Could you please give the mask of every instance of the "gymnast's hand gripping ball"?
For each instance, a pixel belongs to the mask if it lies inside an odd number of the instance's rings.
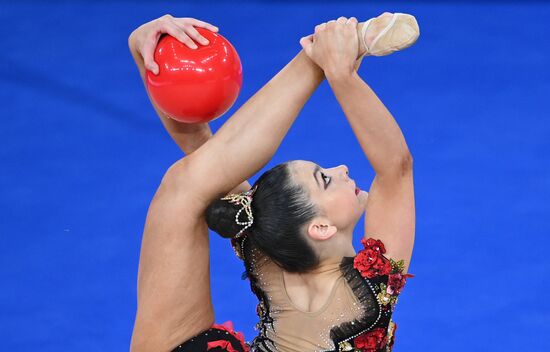
[[[159,66],[159,75],[154,75],[151,71],[147,71],[146,83],[149,94],[158,107],[166,114],[176,120],[187,123],[202,123],[210,121],[224,114],[236,101],[242,85],[242,68],[239,56],[229,41],[219,34],[202,28],[195,29],[210,42],[205,46],[198,44],[198,49],[191,49],[173,37],[168,35],[160,39],[154,54],[154,59]]]

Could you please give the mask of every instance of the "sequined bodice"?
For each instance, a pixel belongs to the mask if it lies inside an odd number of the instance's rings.
[[[398,274],[400,264],[382,256],[382,252],[375,258],[377,252],[370,251],[367,256],[366,249],[359,252],[356,257],[347,257],[324,266],[323,270],[333,272],[338,278],[331,290],[327,302],[315,312],[306,312],[299,309],[293,304],[286,291],[282,269],[257,249],[251,248],[246,251],[247,274],[250,280],[252,289],[259,299],[257,311],[260,320],[257,326],[259,333],[251,345],[251,351],[279,351],[284,352],[327,351],[370,351],[374,352],[391,351],[395,326],[390,317],[399,293],[407,276]],[[398,283],[392,275],[399,275],[404,278]],[[379,259],[378,263],[372,259]]]

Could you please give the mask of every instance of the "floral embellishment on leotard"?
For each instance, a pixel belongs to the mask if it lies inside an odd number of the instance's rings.
[[[375,240],[370,238],[368,239],[362,239],[361,242],[365,248],[354,257],[354,267],[359,271],[362,276],[370,279],[376,276],[385,275],[389,274],[392,269],[391,262],[382,255],[386,252],[384,245],[380,240]]]
[[[346,341],[339,343],[338,347],[338,351],[341,352],[356,351],[352,344],[347,341]]]
[[[232,321],[228,321],[222,324],[213,324],[212,329],[224,330],[228,334],[230,334],[237,339],[240,343],[242,348],[245,352],[249,352],[249,346],[245,343],[244,336],[241,332],[235,332]],[[210,350],[220,348],[228,352],[238,352],[233,346],[230,341],[226,340],[218,340],[216,341],[211,341],[207,343],[207,351]]]
[[[381,283],[380,286],[380,291],[377,296],[377,299],[381,306],[387,306],[389,303],[393,307],[397,301],[397,297],[393,296],[387,292],[387,288],[385,284]]]
[[[402,272],[397,272],[389,275],[388,280],[388,284],[386,290],[388,294],[396,296],[400,294],[406,282],[406,278],[410,278],[415,276],[411,274],[402,274]]]
[[[354,341],[355,348],[365,352],[376,352],[383,348],[387,346],[387,333],[386,329],[382,328],[376,328],[355,338]]]
[[[388,275],[388,280],[387,284],[381,283],[379,285],[380,291],[377,296],[378,302],[383,306],[391,305],[392,310],[398,300],[398,296],[403,288],[406,282],[406,278],[415,277],[411,274],[402,274],[403,266],[403,261],[395,262],[392,258],[390,260],[392,267],[392,273]]]
[[[340,342],[338,351],[349,351],[388,352],[392,350],[397,325],[391,319],[395,306],[408,278],[414,275],[404,273],[405,269],[405,260],[396,260],[385,257],[386,249],[381,240],[370,238],[361,241],[364,247],[353,259],[353,267],[371,289],[379,308],[379,315],[373,324],[353,339],[347,339],[343,336],[345,342]]]
[[[387,351],[391,351],[393,347],[395,336],[395,332],[397,329],[397,324],[390,320],[387,330],[381,327],[379,327],[364,333],[353,340],[353,345],[348,342],[342,342],[339,346],[339,351],[350,351],[373,352],[377,352],[382,350]]]

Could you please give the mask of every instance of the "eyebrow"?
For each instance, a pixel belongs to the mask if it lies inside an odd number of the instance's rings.
[[[316,173],[320,171],[320,167],[317,165],[316,165],[313,172],[313,176],[318,186],[321,187],[321,184],[320,186],[319,181],[317,177],[316,178]]]

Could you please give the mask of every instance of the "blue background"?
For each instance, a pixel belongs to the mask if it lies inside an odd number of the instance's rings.
[[[141,236],[147,207],[165,170],[182,155],[163,128],[150,105],[127,46],[127,37],[134,28],[167,12],[177,17],[194,17],[216,24],[239,51],[244,71],[243,90],[231,113],[255,92],[299,50],[298,38],[311,32],[315,24],[344,15],[366,19],[385,11],[415,13],[421,27],[421,38],[413,48],[389,57],[365,59],[360,73],[389,107],[402,129],[415,161],[417,236],[410,272],[415,274],[401,296],[395,316],[399,325],[395,351],[548,351],[550,326],[548,239],[550,232],[550,126],[548,122],[550,102],[550,4],[543,2],[242,2],[0,1],[0,145],[0,351],[120,351],[128,349],[136,306],[136,280]],[[359,186],[367,189],[374,175],[326,82],[307,105],[268,167],[290,159],[312,160],[327,168],[346,163]],[[241,274],[243,269],[226,240],[211,236],[213,297],[218,322],[232,319],[249,340],[255,336],[255,300]],[[229,114],[211,123],[216,131]],[[361,221],[356,236],[363,232]]]

